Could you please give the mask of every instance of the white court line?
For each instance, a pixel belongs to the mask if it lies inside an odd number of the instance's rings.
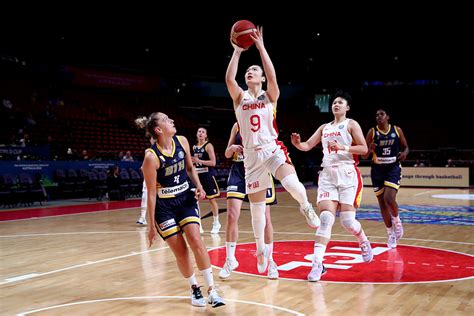
[[[431,195],[431,197],[436,198],[446,199],[459,200],[466,201],[470,201],[474,200],[474,194],[433,194],[435,195]]]
[[[134,252],[130,254],[100,260],[96,261],[89,261],[83,264],[80,264],[68,267],[47,272],[34,274],[32,273],[28,275],[28,278],[13,277],[5,280],[7,281],[0,282],[0,285],[33,278],[53,274],[59,272],[65,271],[86,266],[115,260],[129,257],[138,255],[144,253],[153,252],[170,248],[167,246],[151,250],[144,251],[138,252]]]
[[[10,278],[4,279],[8,282],[6,283],[16,282],[14,281],[19,281],[31,278],[38,276],[38,274],[36,273],[29,273],[31,274],[22,275]]]
[[[84,212],[69,214],[62,214],[46,216],[17,219],[0,221],[0,224],[3,223],[28,220],[36,220],[49,219],[55,217],[76,216],[81,215],[94,214],[106,212],[111,212],[116,211],[138,209],[141,207],[139,206],[135,207],[131,207],[114,209],[108,209],[100,210],[96,211]],[[17,211],[22,211],[22,208]],[[70,205],[73,206],[77,206],[75,205]]]
[[[138,231],[134,230],[136,231],[102,231],[82,232],[73,232],[53,233],[48,233],[28,234],[22,234],[4,235],[0,235],[0,238],[7,238],[22,237],[26,237],[47,236],[67,235],[94,234],[110,234],[119,233],[117,234],[124,233],[147,233],[144,231]]]
[[[54,233],[48,233],[26,234],[0,235],[0,238],[30,237],[41,236],[69,235],[82,234],[96,234],[133,233],[137,233],[141,234],[148,233],[144,230],[140,231],[134,230],[136,231],[117,231],[95,232],[76,232]],[[454,244],[470,245],[474,245],[474,242],[459,242],[453,241],[433,240],[429,239],[409,238],[404,238],[401,240],[411,241],[434,242]],[[274,231],[274,234],[287,235],[307,235],[314,236],[314,233],[287,232],[278,232]],[[386,236],[370,236],[371,239],[386,239]],[[346,234],[332,234],[333,236],[352,237],[352,235]],[[238,231],[241,233],[253,234],[253,231]]]
[[[414,241],[433,242],[446,243],[457,244],[470,245],[474,245],[474,242],[460,242],[452,241],[434,240],[426,239],[410,238],[406,238],[404,237],[400,240]],[[314,236],[314,233],[310,233],[288,232],[278,232],[274,231],[274,234],[289,235],[307,235]],[[371,240],[372,239],[387,239],[387,236],[374,236],[370,235]],[[345,234],[332,234],[332,236],[353,237],[353,235]],[[244,233],[253,234],[253,231],[239,231],[239,233]]]
[[[418,196],[426,194],[433,192],[435,192],[441,190],[445,190],[443,189],[437,189],[435,190],[431,190],[425,191],[415,194],[414,195],[414,196]]]
[[[18,316],[28,315],[30,314],[58,308],[79,305],[111,301],[128,300],[158,299],[177,299],[182,300],[184,299],[189,300],[190,296],[144,296],[142,297],[131,297],[117,298],[101,299],[70,303],[66,304],[56,305],[39,309],[33,310],[18,314]],[[255,302],[242,300],[232,299],[223,299],[226,301],[253,305],[265,307],[278,310],[289,313],[294,315],[303,316],[304,314],[298,312],[293,310],[274,305]],[[225,307],[221,307],[214,311],[218,312],[221,311],[225,312]],[[198,307],[195,310],[200,312],[205,310]]]

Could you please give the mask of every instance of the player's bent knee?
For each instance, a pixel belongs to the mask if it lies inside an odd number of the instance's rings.
[[[316,236],[320,236],[329,239],[331,238],[332,227],[335,221],[335,218],[333,214],[329,211],[323,210],[320,214],[320,216],[321,224],[316,233]]]
[[[340,220],[341,224],[346,230],[347,231],[353,234],[355,234],[359,233],[361,228],[361,224],[357,221],[355,217],[356,213],[354,212],[341,212],[340,215]]]

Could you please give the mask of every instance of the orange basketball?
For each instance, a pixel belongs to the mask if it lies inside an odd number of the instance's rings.
[[[256,30],[255,25],[251,21],[245,20],[239,20],[232,26],[231,33],[232,42],[238,46],[246,49],[253,45],[254,43],[249,34]]]

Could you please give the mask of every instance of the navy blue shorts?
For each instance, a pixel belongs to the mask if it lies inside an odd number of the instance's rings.
[[[386,186],[391,187],[398,190],[400,186],[401,176],[401,167],[400,163],[394,163],[392,164],[372,164],[371,173],[371,178],[374,191],[377,197],[384,192],[384,187]]]
[[[238,164],[234,163],[231,167],[228,179],[227,186],[227,199],[239,199],[248,202],[248,197],[246,193],[245,180],[245,173],[243,163]],[[277,200],[273,178],[271,179],[272,187],[267,189],[266,196],[266,205],[273,205],[277,204]]]
[[[182,231],[182,228],[188,224],[193,223],[200,224],[199,212],[194,192],[189,190],[176,198],[165,198],[156,200],[155,215],[155,220],[157,224],[157,231],[164,240]]]
[[[215,177],[208,172],[203,172],[205,173],[200,173],[198,174],[199,178],[200,181],[206,194],[206,198],[210,199],[215,198],[220,196],[220,192],[219,187],[215,179]]]

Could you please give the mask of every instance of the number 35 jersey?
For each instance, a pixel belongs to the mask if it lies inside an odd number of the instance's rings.
[[[388,130],[384,132],[377,127],[372,128],[372,132],[373,140],[376,145],[373,155],[372,163],[376,164],[391,164],[397,162],[397,157],[400,151],[400,142],[398,132],[396,126],[390,124]]]
[[[253,98],[249,93],[247,89],[244,93],[241,103],[236,107],[235,111],[238,122],[242,140],[243,147],[247,149],[251,149],[261,145],[273,142],[278,139],[278,129],[276,123],[276,107],[268,98],[266,92],[262,90],[259,94],[257,98]]]

